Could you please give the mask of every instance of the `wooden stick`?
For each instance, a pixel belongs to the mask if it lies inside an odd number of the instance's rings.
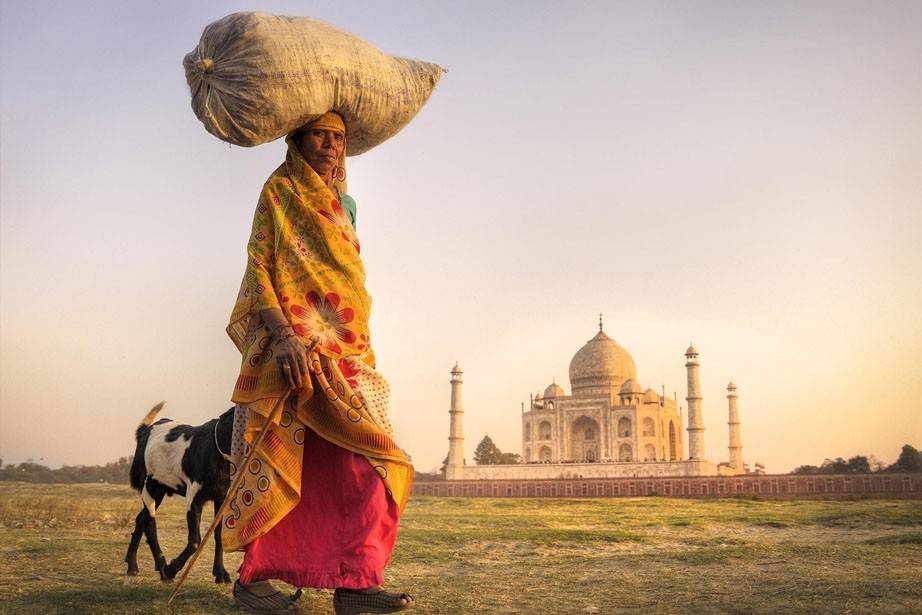
[[[249,454],[238,469],[237,475],[232,483],[222,504],[215,516],[213,522],[203,538],[198,548],[188,562],[180,578],[166,602],[170,605],[190,572],[209,539],[223,519],[224,514],[230,502],[236,497],[236,493],[245,476],[247,467],[256,454],[271,426],[278,419],[285,402],[293,390],[289,386],[283,395],[277,402],[270,414],[267,421],[259,433],[253,445]]]

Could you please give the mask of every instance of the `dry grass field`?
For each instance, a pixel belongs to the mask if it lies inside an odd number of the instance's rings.
[[[652,497],[625,499],[560,499],[414,498],[407,507],[387,583],[415,595],[419,614],[516,613],[544,614],[615,613],[922,613],[922,501],[863,500],[851,501],[691,500]],[[127,486],[0,484],[0,613],[234,613],[228,587],[210,582],[211,555],[204,555],[171,609],[164,603],[171,587],[158,581],[144,542],[138,556],[142,575],[128,579],[122,560],[139,500]],[[169,559],[180,550],[185,536],[182,500],[167,500],[159,516],[161,542]],[[306,591],[299,604],[301,613],[332,613],[329,592]],[[241,556],[227,555],[228,570],[234,571]]]

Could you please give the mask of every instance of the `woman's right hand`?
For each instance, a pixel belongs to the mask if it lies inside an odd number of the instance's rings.
[[[303,343],[290,327],[282,327],[275,333],[273,341],[273,352],[282,377],[293,389],[298,390],[307,385],[309,377],[307,352]]]

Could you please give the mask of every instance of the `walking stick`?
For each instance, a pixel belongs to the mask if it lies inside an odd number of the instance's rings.
[[[203,538],[199,546],[185,567],[184,571],[169,597],[167,603],[171,605],[180,588],[190,572],[199,556],[204,549],[208,540],[222,521],[227,507],[234,497],[245,475],[245,470],[257,452],[271,426],[278,418],[285,403],[292,391],[289,386],[276,403],[271,412],[267,421],[259,433],[242,465],[238,469],[238,473],[230,487],[222,504],[215,516],[213,522]]]

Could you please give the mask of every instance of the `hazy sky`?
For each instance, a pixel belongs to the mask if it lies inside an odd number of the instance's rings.
[[[240,9],[319,17],[365,38],[390,53],[437,62],[450,70],[418,117],[397,137],[350,162],[350,190],[358,204],[359,231],[373,304],[372,332],[381,370],[392,385],[391,413],[399,441],[423,471],[437,467],[447,450],[449,371],[456,359],[465,371],[466,456],[486,432],[505,450],[521,452],[520,403],[555,379],[569,392],[568,360],[596,332],[598,312],[605,313],[606,332],[632,353],[641,384],[685,396],[684,350],[692,339],[701,354],[707,458],[727,459],[727,381],[739,385],[744,457],[778,473],[828,457],[866,453],[893,462],[901,444],[922,442],[922,2],[412,2],[144,2],[46,2],[4,0],[0,5],[0,307],[0,456],[5,462],[102,463],[133,452],[133,429],[153,403],[166,399],[166,416],[197,424],[226,410],[240,358],[224,331],[245,264],[245,244],[261,184],[285,155],[280,141],[251,149],[230,147],[207,133],[192,113],[181,61],[209,22]]]

